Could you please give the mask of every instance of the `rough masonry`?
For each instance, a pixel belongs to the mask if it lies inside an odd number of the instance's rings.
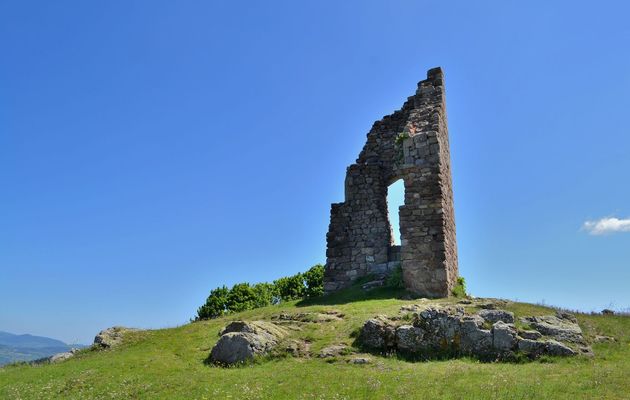
[[[398,265],[402,266],[404,284],[408,290],[425,297],[448,297],[457,281],[458,269],[451,173],[443,72],[439,67],[428,71],[426,80],[419,82],[416,94],[408,98],[401,109],[375,122],[367,136],[367,141],[356,162],[348,167],[345,182],[345,201],[331,205],[331,217],[327,241],[327,260],[323,288],[328,293],[347,287],[357,278],[373,273],[384,273]],[[405,194],[404,205],[399,208],[401,246],[395,246],[387,210],[387,196],[388,186],[400,179],[404,180]]]

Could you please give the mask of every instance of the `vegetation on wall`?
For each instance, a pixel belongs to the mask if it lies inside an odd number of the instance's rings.
[[[467,297],[466,287],[466,283],[464,278],[462,277],[458,277],[457,279],[457,283],[453,289],[452,290],[452,294],[454,297],[461,298]]]
[[[402,145],[403,142],[410,137],[408,133],[406,132],[401,132],[395,137],[394,141],[396,145]]]
[[[402,271],[402,267],[400,265],[394,269],[387,279],[387,285],[393,288],[400,289],[404,288],[404,284]]]

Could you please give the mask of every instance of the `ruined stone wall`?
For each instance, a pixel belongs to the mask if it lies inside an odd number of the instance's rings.
[[[420,82],[415,95],[408,98],[401,109],[375,123],[367,136],[367,141],[356,162],[348,167],[345,184],[345,202],[332,205],[330,226],[327,236],[327,260],[324,281],[325,291],[329,293],[348,286],[356,279],[400,260],[406,287],[417,294],[429,297],[441,297],[448,296],[456,282],[458,274],[453,201],[443,75],[440,67],[428,71],[426,80]],[[400,209],[401,249],[394,248],[392,230],[387,213],[387,186],[403,178],[405,189],[405,204]]]

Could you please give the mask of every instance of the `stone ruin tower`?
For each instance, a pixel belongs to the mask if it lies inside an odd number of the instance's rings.
[[[385,275],[398,265],[402,266],[404,284],[408,290],[425,297],[448,297],[458,279],[458,267],[448,132],[445,100],[444,77],[440,67],[428,71],[426,80],[419,82],[416,94],[408,98],[401,109],[375,123],[367,136],[367,141],[356,162],[347,168],[345,183],[345,201],[331,205],[331,217],[327,239],[327,258],[324,280],[325,293],[330,293],[348,286],[356,279],[369,274]],[[399,208],[401,246],[395,246],[387,208],[387,196],[388,186],[400,179],[404,180],[405,194],[404,205]]]

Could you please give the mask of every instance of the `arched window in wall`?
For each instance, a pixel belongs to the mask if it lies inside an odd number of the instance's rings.
[[[388,218],[392,229],[392,233],[394,241],[394,245],[399,246],[401,245],[400,236],[400,226],[399,209],[404,203],[405,191],[404,182],[401,178],[388,187],[387,201],[388,209]]]

